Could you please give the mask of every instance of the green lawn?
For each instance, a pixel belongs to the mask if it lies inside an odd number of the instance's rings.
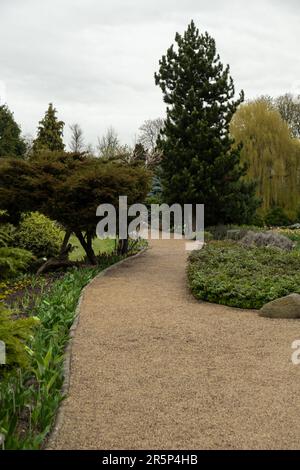
[[[110,239],[102,240],[95,238],[93,242],[93,247],[96,255],[106,252],[107,253],[111,253],[114,249],[115,245],[115,241]],[[85,257],[85,253],[78,240],[76,236],[72,235],[70,241],[70,243],[76,248],[71,252],[70,256],[70,260],[73,261],[78,261],[84,258]]]

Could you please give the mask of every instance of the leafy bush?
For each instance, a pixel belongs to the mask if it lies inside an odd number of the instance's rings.
[[[0,278],[4,279],[7,278],[12,277],[23,271],[27,269],[31,262],[33,261],[34,257],[29,251],[19,248],[2,247],[0,250]]]
[[[213,236],[211,232],[207,231],[205,231],[204,234],[204,239],[205,243],[207,243],[213,240]]]
[[[234,307],[259,309],[265,304],[278,298],[294,293],[300,293],[300,252],[296,250],[289,252],[285,252],[272,248],[243,247],[239,244],[227,241],[228,242],[212,242],[199,251],[192,253],[189,258],[188,275],[188,282],[194,296],[198,299]]]
[[[288,226],[292,222],[288,216],[285,212],[281,207],[275,207],[271,209],[270,209],[266,215],[265,217],[265,221],[268,226],[279,226],[277,227],[284,226]]]
[[[0,247],[8,247],[13,241],[15,230],[15,228],[10,224],[1,224],[0,227]]]
[[[221,225],[211,226],[206,228],[206,229],[212,236],[214,240],[222,240],[226,239],[228,230],[232,229],[234,227],[230,225],[225,225],[219,224]]]
[[[251,222],[253,226],[257,227],[261,227],[261,228],[265,226],[265,221],[262,215],[258,213],[256,213]]]
[[[19,247],[29,250],[38,258],[47,258],[58,255],[63,236],[63,233],[58,224],[45,216],[37,212],[28,213],[23,215],[21,221],[14,238],[14,244]]]
[[[25,274],[26,275],[20,276],[19,276],[15,279],[9,279],[0,282],[0,303],[1,301],[5,301],[11,296],[12,296],[20,291],[24,290],[28,287],[34,287],[33,282],[36,278],[32,276],[29,276]],[[43,278],[38,278],[39,282],[43,282]]]
[[[6,308],[0,302],[0,340],[3,341],[6,347],[6,365],[2,367],[11,366],[26,366],[28,362],[28,354],[26,348],[26,343],[31,337],[33,331],[33,327],[37,324],[37,320],[35,318],[17,319],[12,319],[12,312]],[[0,370],[1,371],[1,365]]]

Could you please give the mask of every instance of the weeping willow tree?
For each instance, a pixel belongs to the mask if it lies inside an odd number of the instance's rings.
[[[257,181],[257,193],[262,200],[262,211],[265,212],[276,206],[282,207],[289,215],[294,216],[299,207],[300,197],[300,141],[292,136],[290,129],[279,113],[267,99],[258,99],[239,107],[231,122],[231,134],[237,143],[243,142],[243,148],[241,154],[242,160],[248,164],[248,172],[246,178]]]

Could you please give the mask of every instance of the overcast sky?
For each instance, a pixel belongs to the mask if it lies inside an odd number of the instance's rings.
[[[262,94],[276,95],[289,91],[300,93],[300,59],[299,55],[300,35],[300,0],[83,0],[0,0],[0,100],[8,103],[24,133],[35,135],[37,124],[43,115],[49,102],[53,102],[58,111],[59,118],[65,121],[65,144],[69,139],[68,125],[77,122],[83,127],[87,143],[96,144],[97,136],[104,134],[107,127],[112,126],[117,130],[123,143],[131,144],[143,120],[164,115],[164,106],[160,89],[155,86],[153,75],[159,60],[173,42],[176,31],[183,32],[192,18],[201,31],[207,31],[215,37],[222,62],[230,64],[237,92],[243,87],[247,99]]]

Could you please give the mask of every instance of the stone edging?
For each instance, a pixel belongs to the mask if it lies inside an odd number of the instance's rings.
[[[70,384],[72,348],[73,339],[80,320],[80,311],[83,299],[86,291],[91,285],[94,282],[98,279],[106,275],[106,273],[127,261],[138,257],[148,250],[148,245],[136,254],[123,259],[113,264],[99,273],[82,289],[75,312],[74,321],[69,331],[69,339],[64,355],[64,359],[63,372],[64,380],[61,391],[62,395],[66,396],[69,390]],[[42,449],[49,449],[60,429],[63,421],[63,409],[64,405],[62,401],[57,412],[54,424],[50,433],[46,438]]]

